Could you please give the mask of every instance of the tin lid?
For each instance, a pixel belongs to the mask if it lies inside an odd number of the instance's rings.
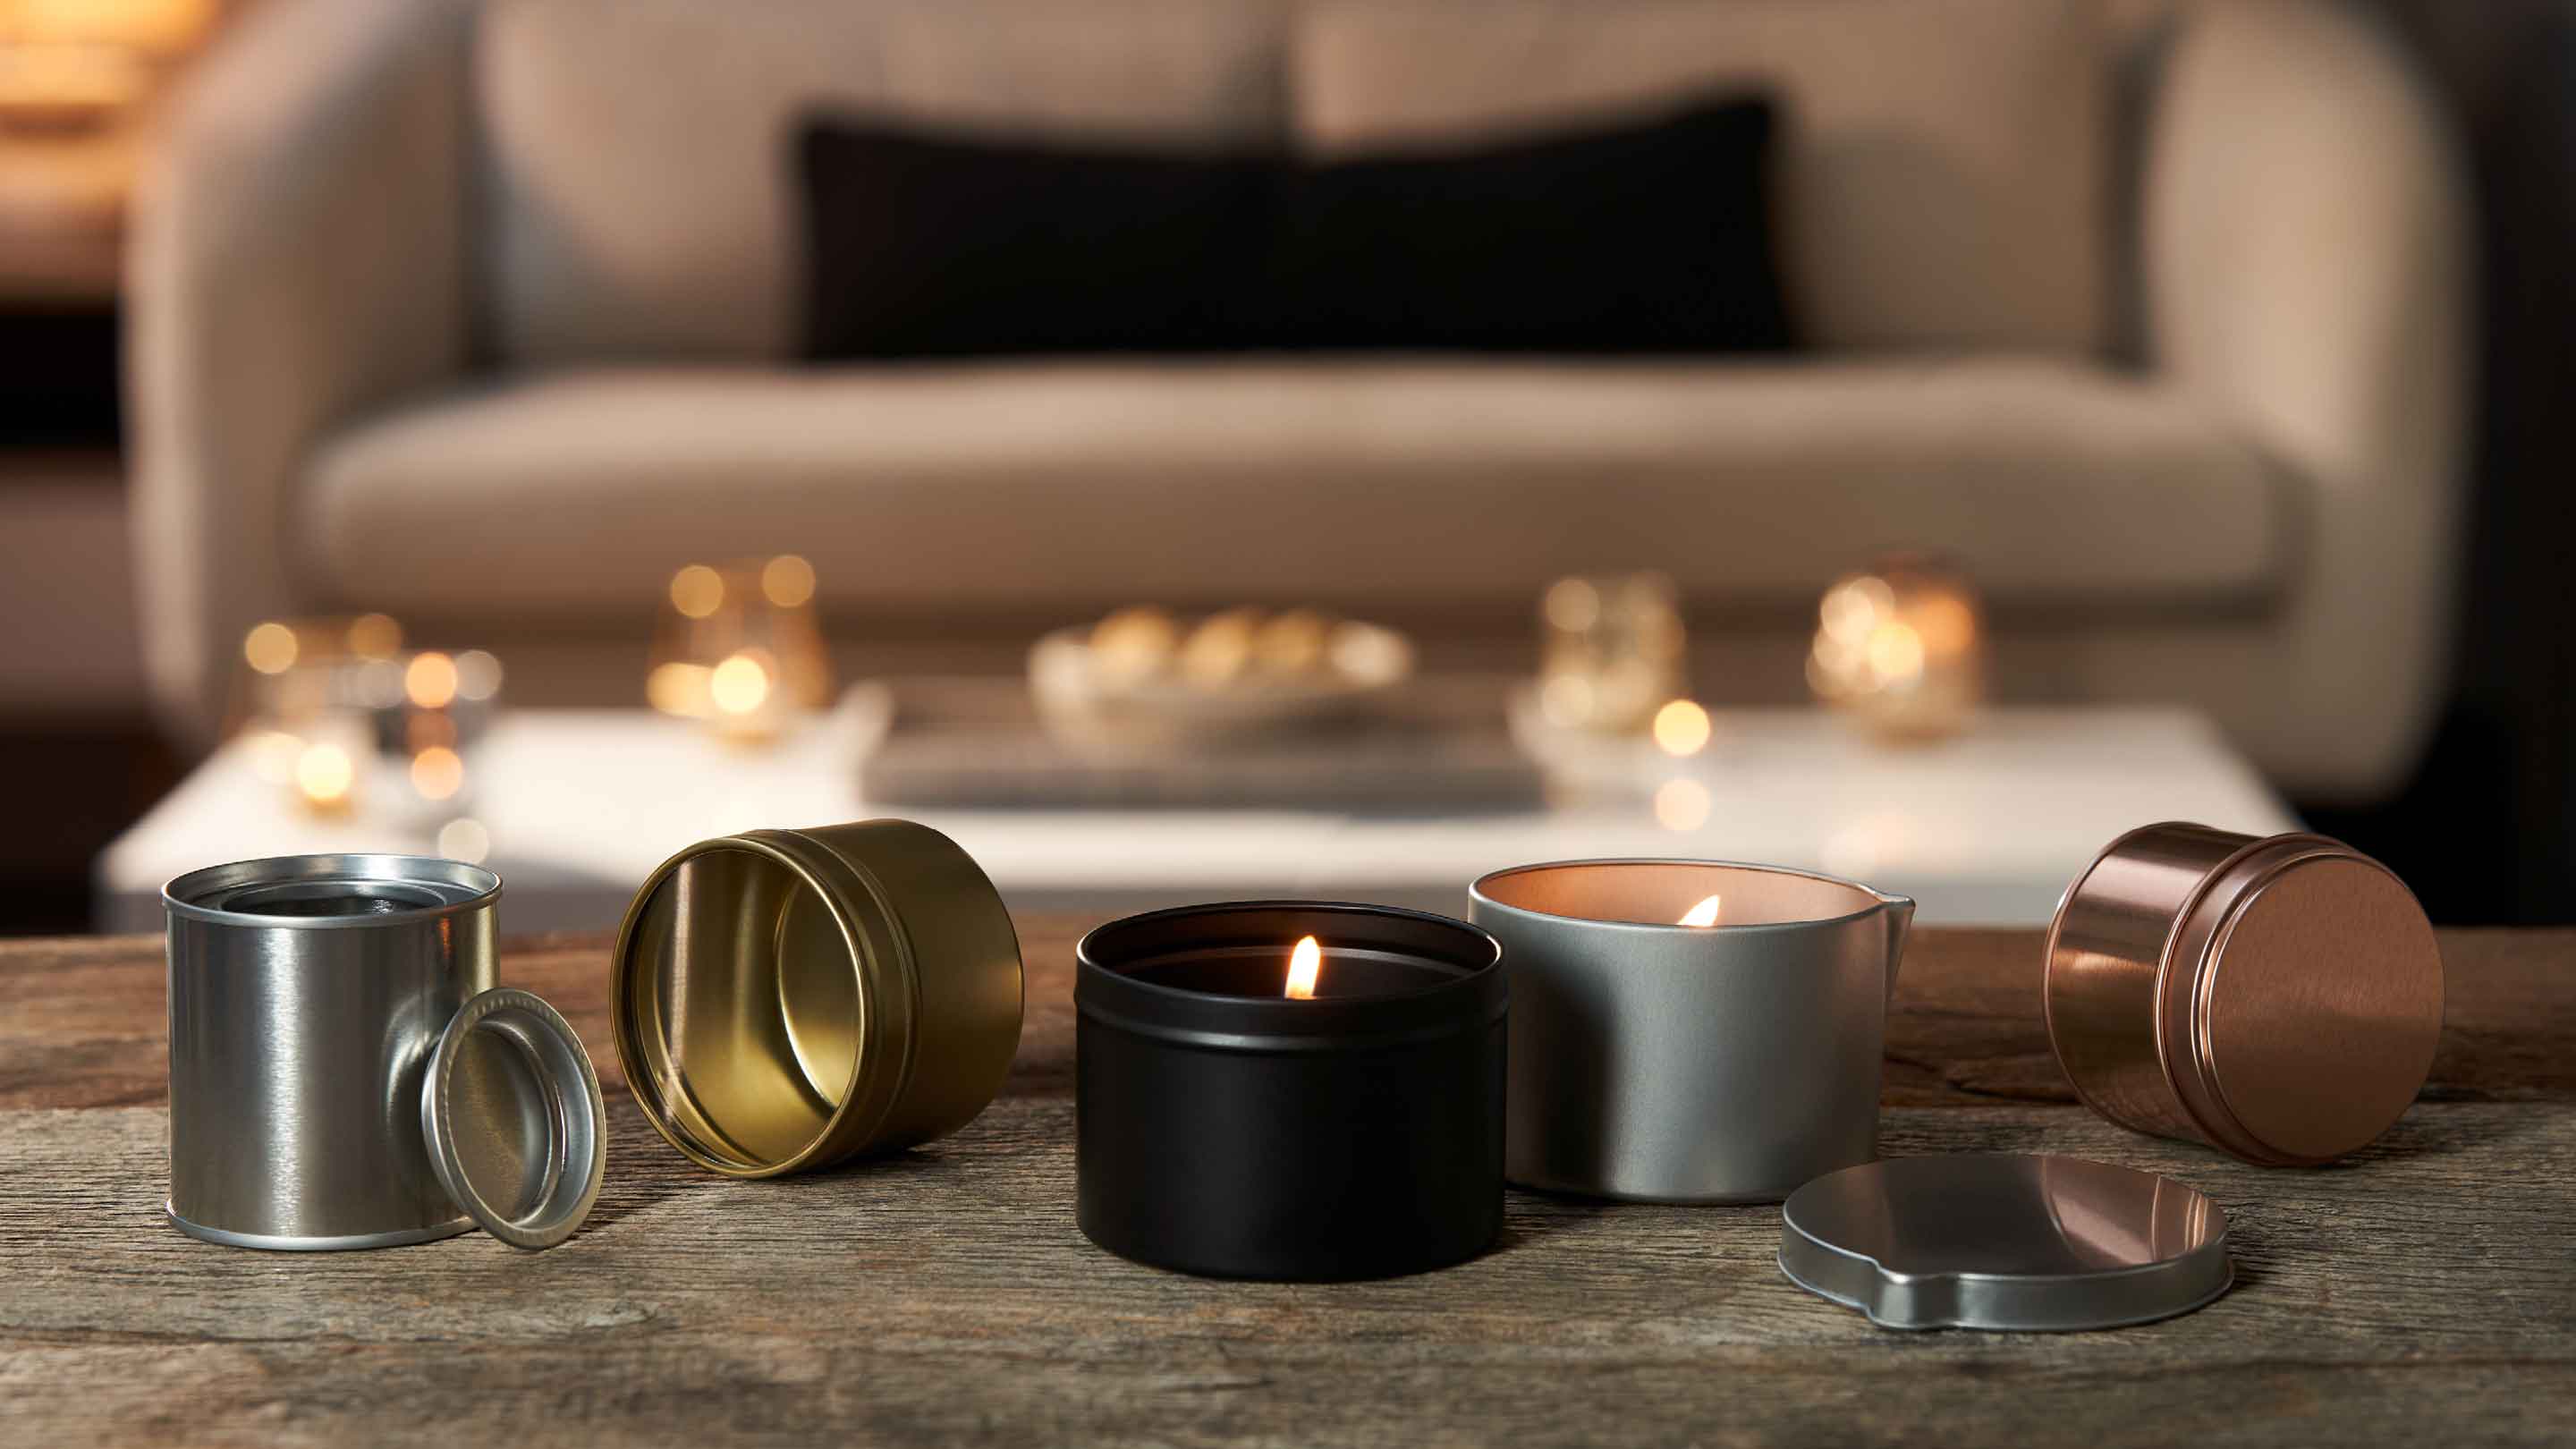
[[[2131,1169],[2062,1156],[1985,1154],[1883,1160],[1830,1173],[1801,1186],[1783,1205],[1779,1264],[1791,1281],[1834,1302],[1859,1309],[1879,1326],[1900,1329],[1955,1327],[2019,1331],[2083,1330],[2141,1323],[2189,1312],[2217,1298],[2231,1283],[2224,1212],[2210,1197],[2177,1181]]]
[[[2169,1077],[2182,1106],[2216,1146],[2258,1163],[2286,1165],[2328,1162],[2370,1142],[2402,1116],[2430,1072],[2443,1016],[2443,972],[2431,926],[2411,893],[2389,870],[2347,846],[2315,835],[2274,837],[2239,852],[2215,869],[2177,922],[2158,985],[2159,1038]]]
[[[451,1018],[429,1058],[422,1095],[422,1125],[434,1171],[453,1200],[491,1235],[523,1250],[549,1248],[569,1238],[591,1210],[603,1180],[606,1148],[602,1096],[591,1061],[569,1023],[547,1002],[523,990],[499,987],[474,996]]]

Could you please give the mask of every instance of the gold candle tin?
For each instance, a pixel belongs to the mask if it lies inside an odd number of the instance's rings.
[[[2257,1165],[2315,1165],[2357,1150],[2397,1122],[2429,1074],[2444,1012],[2442,966],[2431,927],[2411,892],[2383,865],[2339,842],[2309,833],[2259,838],[2171,821],[2129,832],[2105,847],[2062,897],[2047,938],[2044,1000],[2049,1035],[2058,1060],[2083,1100],[2112,1121],[2152,1134],[2201,1142]]]
[[[657,1130],[693,1162],[728,1176],[768,1178],[931,1141],[971,1121],[999,1091],[1018,1044],[1025,984],[1016,934],[998,893],[974,861],[945,835],[912,822],[887,819],[799,830],[763,830],[703,841],[669,858],[644,883],[627,913],[612,960],[611,1007],[616,1048],[637,1102]]]

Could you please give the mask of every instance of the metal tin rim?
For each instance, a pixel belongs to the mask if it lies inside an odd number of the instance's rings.
[[[1488,872],[1469,884],[1470,901],[1507,914],[1538,920],[1571,920],[1602,928],[1658,933],[1719,931],[1743,934],[1805,930],[1857,921],[1899,902],[1913,904],[1910,898],[1876,889],[1861,882],[1816,871],[1752,862],[1684,857],[1637,857],[1578,858],[1531,863]],[[1709,926],[1684,926],[1674,923],[1628,921],[1536,911],[1499,901],[1486,892],[1487,884],[1505,877],[1560,869],[1603,866],[1666,866],[1670,865],[1744,870],[1799,877],[1856,890],[1872,898],[1869,905],[1839,916],[1778,922],[1730,923],[1722,920]]]
[[[179,1213],[174,1204],[165,1199],[164,1212],[175,1228],[192,1237],[223,1246],[273,1251],[327,1252],[388,1248],[446,1239],[472,1231],[477,1225],[470,1216],[460,1216],[432,1226],[377,1233],[322,1237],[308,1237],[256,1234],[216,1228],[191,1221]]]
[[[2220,1083],[2211,1032],[2209,993],[2214,983],[2213,958],[2234,923],[2263,889],[2298,867],[2321,861],[2343,861],[2365,866],[2406,890],[2402,879],[2381,862],[2338,840],[2310,833],[2291,833],[2260,840],[2215,866],[2179,916],[2158,975],[2157,1049],[2178,1102],[2214,1146],[2264,1166],[2313,1166],[2332,1161],[2351,1149],[2317,1155],[2287,1152],[2262,1139],[2239,1118]],[[2242,879],[2225,879],[2240,871]]]
[[[607,1149],[604,1100],[592,1064],[572,1027],[548,1002],[522,989],[501,987],[475,995],[451,1018],[431,1053],[422,1084],[421,1123],[436,1174],[452,1200],[489,1234],[519,1249],[544,1249],[568,1239],[588,1217],[603,1183]],[[448,1099],[463,1042],[497,1012],[523,1012],[536,1024],[547,1059],[535,1065],[539,1083],[548,1094],[549,1170],[546,1189],[533,1209],[515,1218],[480,1194],[464,1166],[455,1134],[460,1124]],[[577,1075],[578,1088],[565,1077]]]
[[[711,1153],[673,1119],[639,1031],[633,982],[639,927],[655,895],[684,863],[699,856],[731,850],[757,854],[790,871],[822,901],[840,934],[856,982],[857,1036],[871,1040],[890,1003],[870,967],[895,971],[908,996],[914,972],[903,931],[890,931],[883,956],[863,944],[869,939],[838,890],[798,851],[789,850],[780,836],[804,840],[791,831],[756,831],[695,842],[666,859],[638,888],[622,924],[612,957],[611,990],[612,1035],[634,1099],[655,1131],[690,1160],[719,1174],[748,1179],[785,1175],[834,1158],[850,1138],[864,1139],[892,1110],[911,1071],[913,1051],[911,1011],[903,1010],[898,1057],[888,1084],[884,1051],[854,1052],[850,1076],[831,1114],[799,1150],[774,1162],[748,1162]],[[895,919],[881,889],[867,872],[836,852],[817,846],[846,869],[889,923]],[[852,1119],[873,1105],[868,1123],[853,1132]]]
[[[1076,944],[1076,1013],[1121,1029],[1217,1049],[1296,1052],[1313,1044],[1339,1050],[1355,1042],[1349,1009],[1363,1002],[1371,1023],[1357,1034],[1379,1045],[1443,1036],[1501,1019],[1508,1007],[1508,984],[1501,969],[1504,948],[1494,936],[1471,923],[1437,913],[1363,903],[1290,900],[1247,900],[1168,908],[1121,918],[1088,930]],[[1172,921],[1259,912],[1287,912],[1393,920],[1432,929],[1473,947],[1473,958],[1457,962],[1457,976],[1416,990],[1357,999],[1286,1000],[1223,995],[1139,979],[1102,954],[1104,934],[1131,931]],[[1468,995],[1489,997],[1484,1009],[1462,1019],[1443,1008],[1451,998]],[[1402,1020],[1384,1021],[1391,1012]]]
[[[439,857],[369,852],[346,852],[266,857],[226,863],[183,873],[166,883],[161,892],[165,907],[172,915],[216,925],[269,929],[367,929],[462,914],[492,905],[503,892],[503,878],[485,867]],[[467,892],[460,897],[383,913],[339,916],[306,916],[226,909],[199,903],[210,895],[307,881],[417,886]]]
[[[2224,1208],[2212,1197],[2191,1188],[2219,1218],[2219,1231],[2187,1252],[2168,1259],[2083,1274],[2015,1273],[1968,1269],[1914,1272],[1892,1269],[1868,1253],[1827,1240],[1800,1223],[1792,1210],[1797,1196],[1782,1205],[1781,1239],[1775,1261],[1785,1276],[1800,1287],[1830,1301],[1862,1312],[1875,1326],[1908,1331],[1954,1327],[2002,1331],[2089,1331],[2131,1326],[2179,1316],[2214,1302],[2234,1284]],[[2097,1292],[2103,1285],[2154,1285],[2169,1281],[2182,1291],[2155,1295],[2116,1316],[2043,1324],[2023,1320],[1999,1321],[1955,1308],[1938,1314],[1904,1313],[1891,1306],[1925,1285],[1960,1284],[2019,1293],[2033,1303]],[[1950,1156],[1945,1161],[1980,1158],[2011,1159],[2022,1154],[1982,1153]],[[1842,1171],[1885,1170],[1884,1161]],[[2155,1178],[2155,1174],[2120,1168],[2137,1176]]]

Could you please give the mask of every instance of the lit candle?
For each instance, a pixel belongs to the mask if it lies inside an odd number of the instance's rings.
[[[1420,1271],[1470,1258],[1491,1243],[1501,1225],[1505,987],[1494,939],[1460,921],[1406,910],[1331,903],[1252,902],[1159,911],[1098,927],[1077,946],[1077,1220],[1094,1243],[1135,1261],[1202,1274],[1284,1280],[1350,1279]]]
[[[1849,882],[1787,869],[1696,861],[1614,860],[1535,865],[1490,874],[1471,886],[1471,918],[1503,944],[1511,980],[1507,1172],[1514,1183],[1556,1191],[1656,1201],[1777,1201],[1819,1174],[1871,1160],[1875,1149],[1885,1005],[1914,903]]]

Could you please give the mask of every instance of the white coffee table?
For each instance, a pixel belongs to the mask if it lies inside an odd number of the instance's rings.
[[[1916,896],[1927,922],[2044,924],[2067,881],[2111,837],[2140,823],[2181,818],[2258,834],[2298,828],[2285,806],[2203,718],[2179,709],[1998,709],[1971,734],[1940,745],[1889,751],[1866,742],[1810,710],[1717,711],[1711,748],[1688,762],[1639,757],[1643,785],[1686,778],[1669,825],[1644,801],[1444,818],[1376,818],[1303,811],[907,810],[952,836],[981,862],[1014,906],[1102,915],[1191,901],[1264,896],[1347,897],[1463,914],[1467,881],[1494,868],[1538,860],[1622,856],[1696,856],[1817,868]],[[507,879],[503,926],[512,932],[613,926],[641,878],[670,852],[709,835],[883,815],[858,796],[853,765],[860,725],[834,714],[767,750],[725,745],[684,723],[637,711],[523,711],[506,715],[474,752],[469,813],[490,840],[489,863]],[[311,817],[257,773],[239,741],[220,750],[98,859],[103,930],[158,930],[160,884],[183,871],[232,859],[315,851],[433,852],[436,822],[354,813],[335,819]]]

